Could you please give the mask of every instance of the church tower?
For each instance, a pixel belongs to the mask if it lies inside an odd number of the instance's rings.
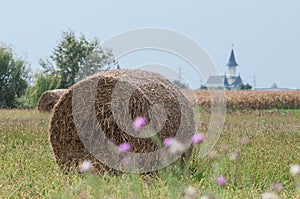
[[[228,74],[224,75],[211,75],[208,79],[206,83],[206,85],[210,88],[220,89],[224,88],[229,89],[239,89],[243,82],[241,77],[236,72],[237,67],[238,65],[236,60],[235,57],[233,46],[232,47],[232,48],[229,59],[226,65],[228,68]]]
[[[230,55],[227,65],[228,69],[228,73],[226,77],[226,79],[228,83],[228,88],[231,89],[237,89],[241,86],[242,82],[240,75],[237,75],[236,70],[238,65],[236,60],[235,57],[233,46],[232,44],[232,49]]]

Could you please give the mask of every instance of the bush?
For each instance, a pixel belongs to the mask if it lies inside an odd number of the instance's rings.
[[[26,80],[28,76],[29,68],[28,64],[24,61],[15,57],[13,53],[11,48],[5,47],[0,45],[0,94],[1,92],[0,99],[0,108],[12,108],[16,107],[20,105],[18,100],[24,93],[28,85]]]

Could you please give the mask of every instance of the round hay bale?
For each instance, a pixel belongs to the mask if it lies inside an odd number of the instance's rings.
[[[63,95],[55,106],[49,129],[50,142],[58,165],[67,170],[74,166],[77,166],[85,160],[90,160],[93,164],[93,168],[98,172],[118,170],[143,173],[151,172],[163,167],[177,160],[189,157],[192,149],[191,144],[191,138],[194,133],[195,127],[192,108],[191,110],[188,100],[181,94],[177,87],[168,80],[158,74],[151,72],[139,70],[127,70],[113,70],[100,72],[81,81],[75,84]],[[164,138],[172,137],[181,142],[184,149],[177,154],[169,155],[170,149],[162,145]],[[139,116],[145,117],[147,121],[143,131],[139,132],[134,129],[133,124],[134,119]],[[120,152],[117,147],[123,143],[129,143],[131,147],[129,152]]]
[[[37,107],[40,112],[48,112],[52,111],[52,110],[54,106],[58,101],[59,99],[64,93],[67,89],[57,89],[53,90],[45,91],[40,97],[38,101],[38,105]]]

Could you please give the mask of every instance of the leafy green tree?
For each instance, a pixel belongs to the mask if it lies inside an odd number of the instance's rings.
[[[82,34],[78,39],[73,31],[63,32],[62,37],[57,46],[50,57],[45,59],[41,59],[39,63],[42,68],[42,72],[34,74],[34,85],[28,88],[22,100],[24,107],[36,107],[39,98],[44,91],[60,88],[67,88],[69,87],[79,80],[82,79],[99,71],[105,69],[105,67],[116,63],[110,51],[108,50],[104,50],[100,47],[100,43],[98,39],[94,39],[89,42]]]
[[[248,84],[241,84],[239,88],[241,90],[251,90],[252,88],[252,86],[251,85],[247,83]]]
[[[67,88],[69,87],[79,80],[84,78],[100,70],[103,70],[104,67],[114,63],[113,54],[108,50],[104,50],[100,47],[100,43],[98,39],[94,39],[90,41],[87,40],[83,34],[78,39],[72,30],[68,32],[63,32],[62,38],[59,42],[57,47],[54,48],[54,52],[50,57],[51,61],[47,60],[45,61],[41,61],[43,68],[49,71],[56,69],[60,75],[60,84],[59,88]]]
[[[273,83],[270,88],[273,89],[278,89],[278,85],[275,83]]]
[[[179,81],[180,80],[174,80],[173,82],[178,88],[183,89],[188,89],[188,85]]]
[[[34,86],[32,86],[27,89],[25,94],[22,99],[22,103],[24,107],[29,108],[33,108],[37,106],[37,103],[42,93],[48,90],[51,90],[56,89],[59,87],[60,83],[60,79],[59,74],[55,73],[36,73],[34,76],[35,82]]]
[[[200,90],[208,90],[208,87],[206,85],[202,84],[200,87]]]
[[[18,100],[24,93],[28,85],[26,80],[27,80],[29,70],[29,65],[24,61],[15,57],[13,52],[11,48],[5,47],[2,45],[0,45],[0,108],[13,108],[18,106]]]

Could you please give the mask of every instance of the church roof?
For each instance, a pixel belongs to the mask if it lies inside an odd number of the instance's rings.
[[[224,83],[225,79],[225,76],[222,75],[218,76],[220,75],[216,75],[214,76],[210,76],[208,80],[207,79],[207,83]]]
[[[231,75],[230,77],[226,77],[228,82],[228,87],[231,88],[239,88],[243,82],[240,76],[232,77]]]
[[[209,88],[230,88],[234,89],[239,88],[242,83],[242,80],[240,76],[232,77],[228,77],[224,75],[217,75],[213,76],[210,76],[207,81],[206,84]]]
[[[216,75],[214,76],[210,76],[207,81],[206,83],[208,87],[215,88],[221,88],[225,86],[225,88],[228,84],[226,76],[222,76]]]
[[[232,48],[228,63],[227,62],[227,66],[231,67],[235,67],[238,66],[238,65],[235,58],[234,51]]]

